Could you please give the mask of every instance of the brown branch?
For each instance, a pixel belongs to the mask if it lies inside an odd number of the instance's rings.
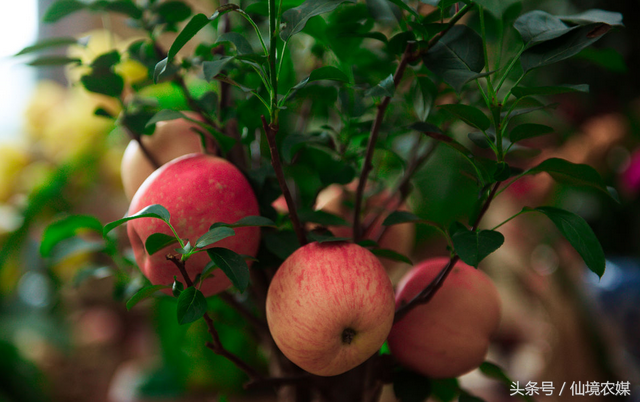
[[[372,161],[375,148],[379,133],[386,110],[392,98],[386,95],[378,106],[378,110],[371,131],[367,146],[365,158],[357,187],[354,211],[353,231],[355,243],[361,240],[363,231],[360,222],[360,215],[362,206],[363,196],[369,174],[373,168]],[[394,83],[394,87],[397,87],[405,71],[412,53],[412,44],[408,44],[393,77]]]
[[[446,278],[460,258],[457,254],[453,254],[447,264],[431,282],[417,295],[407,303],[401,306],[396,312],[394,318],[394,322],[398,322],[411,310],[417,306],[429,302],[440,288],[443,284]],[[496,182],[484,203],[483,206],[472,227],[473,232],[477,229],[482,218],[488,209],[494,197],[501,182]]]
[[[207,342],[205,345],[215,353],[226,358],[247,374],[252,380],[257,380],[262,378],[261,374],[238,357],[224,348],[219,337],[219,335],[211,318],[206,311],[203,316],[203,317],[207,325],[208,331],[212,338],[212,342]],[[188,288],[194,285],[186,269],[185,264],[178,255],[168,254],[165,259],[173,262],[179,270]]]
[[[298,217],[296,208],[286,182],[276,142],[276,135],[278,131],[278,126],[273,124],[268,124],[263,114],[261,118],[270,149],[271,153],[271,161],[274,169],[282,192],[288,207],[290,217],[299,242],[301,246],[307,245],[307,241],[304,229]]]

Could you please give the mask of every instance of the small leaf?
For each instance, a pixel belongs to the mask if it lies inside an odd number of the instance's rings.
[[[486,376],[493,379],[497,380],[510,389],[514,381],[506,375],[503,369],[496,365],[492,363],[486,361],[480,365],[479,370]],[[534,402],[533,398],[525,393],[525,394],[519,396],[523,399],[528,402]]]
[[[170,245],[178,242],[178,240],[173,236],[161,233],[153,233],[146,239],[145,244],[145,248],[148,254],[152,255],[166,247]]]
[[[413,262],[408,257],[393,250],[387,249],[375,248],[370,250],[374,255],[395,261],[400,262],[406,263],[413,266]]]
[[[65,56],[43,56],[35,59],[25,64],[35,67],[60,66],[69,64],[74,63],[81,64],[81,60],[77,58],[73,58]]]
[[[156,9],[157,14],[161,16],[164,22],[171,23],[177,23],[186,20],[192,13],[191,8],[186,4],[182,1],[164,1],[166,2],[159,3]]]
[[[539,207],[534,210],[545,214],[553,222],[563,235],[581,256],[588,268],[600,277],[604,274],[605,268],[605,255],[600,243],[588,223],[580,216],[565,210],[553,207]]]
[[[223,226],[232,228],[247,227],[255,226],[260,227],[276,227],[276,224],[271,220],[265,217],[259,216],[247,216],[240,219],[234,223],[229,224],[220,222],[211,225],[210,229]]]
[[[393,97],[395,90],[395,86],[393,76],[391,73],[390,75],[375,86],[365,91],[365,96],[374,97]]]
[[[86,4],[76,0],[59,0],[49,6],[43,17],[43,22],[48,23],[53,23],[58,21],[65,17],[83,9],[87,7]]]
[[[216,41],[216,43],[227,42],[232,43],[235,47],[238,54],[241,55],[253,54],[254,52],[252,46],[246,38],[240,34],[236,32],[227,32],[219,37]]]
[[[454,222],[451,226],[450,230],[451,236],[455,251],[466,264],[476,267],[484,258],[499,248],[504,242],[504,237],[500,232],[489,230],[471,231],[458,222]]]
[[[194,287],[189,287],[180,293],[177,303],[177,314],[178,324],[183,325],[195,321],[202,317],[206,313],[207,307],[207,302],[202,292]]]
[[[172,60],[183,46],[188,42],[203,28],[210,22],[206,15],[199,13],[192,18],[178,35],[171,46],[167,58],[169,63]]]
[[[232,61],[235,57],[231,56],[226,56],[219,59],[212,61],[203,62],[203,70],[204,76],[207,81],[212,81],[224,68],[228,63]]]
[[[68,239],[77,235],[79,230],[88,229],[100,233],[102,232],[102,224],[97,218],[87,215],[71,215],[71,216],[64,218],[50,224],[45,230],[42,237],[42,241],[40,245],[40,254],[44,257],[48,257],[56,244],[63,240]]]
[[[167,70],[168,60],[168,58],[163,59],[157,63],[154,69],[154,74],[153,79],[156,84],[159,80]]]
[[[479,109],[472,106],[461,104],[446,104],[438,106],[443,109],[464,121],[465,123],[484,131],[491,127],[491,123],[488,117]]]
[[[77,39],[70,37],[60,37],[56,38],[43,39],[39,41],[33,45],[25,47],[22,50],[15,54],[15,56],[18,56],[38,51],[55,47],[67,46],[78,42]]]
[[[312,71],[309,77],[309,82],[317,81],[322,80],[331,80],[336,81],[349,82],[349,80],[345,73],[335,67],[329,66],[325,66],[319,68]]]
[[[349,226],[350,224],[343,218],[333,214],[323,211],[319,210],[301,209],[298,213],[300,220],[304,222],[308,222],[317,223],[324,226]]]
[[[423,219],[407,211],[394,211],[386,217],[382,224],[384,226],[388,226],[405,223],[419,222]]]
[[[211,229],[199,238],[196,242],[195,247],[198,248],[203,248],[222,240],[228,237],[235,235],[235,231],[228,227],[216,227]]]
[[[182,292],[183,290],[184,292],[184,285],[179,280],[178,281],[176,276],[174,276],[174,281],[171,288],[172,289],[172,293],[175,297],[179,297]]]
[[[492,174],[493,179],[495,182],[504,181],[511,177],[511,169],[509,165],[507,163],[503,162],[500,162],[496,163],[493,169]]]
[[[100,55],[94,59],[90,66],[95,70],[109,70],[118,63],[119,63],[121,59],[120,54],[117,50],[114,50]]]
[[[282,21],[285,25],[284,29],[281,29],[280,36],[283,41],[287,42],[289,38],[303,29],[309,19],[315,16],[332,11],[345,1],[350,2],[354,2],[354,0],[307,0],[299,6],[285,11],[282,15]]]
[[[438,94],[437,88],[430,78],[418,76],[416,79],[417,87],[416,95],[414,101],[414,108],[420,120],[425,121],[429,115],[433,106],[433,104]]]
[[[206,250],[211,259],[225,274],[229,278],[233,284],[240,292],[244,292],[248,285],[250,278],[248,265],[243,257],[229,249],[216,247]]]
[[[126,306],[127,310],[130,310],[137,304],[141,301],[151,296],[160,290],[165,289],[171,287],[167,285],[151,285],[142,288],[139,290],[127,301]]]
[[[541,87],[522,87],[520,86],[512,88],[512,94],[518,98],[534,95],[554,95],[563,93],[578,92],[582,92],[589,93],[589,85],[585,84],[580,85],[549,86]]]
[[[124,79],[119,75],[112,72],[105,72],[105,73],[85,75],[80,78],[83,85],[88,91],[116,98],[120,96],[124,88]]]
[[[167,109],[163,109],[155,114],[145,125],[147,127],[159,122],[164,121],[169,121],[187,117],[186,115],[178,111]]]
[[[484,149],[490,149],[495,141],[495,137],[493,136],[489,137],[481,132],[473,132],[468,134],[468,138],[477,146]]]
[[[120,1],[115,1],[105,2],[103,6],[103,10],[123,14],[134,19],[139,19],[143,16],[143,11],[137,5],[130,0],[122,0]]]
[[[526,139],[532,138],[543,135],[549,134],[554,132],[554,128],[544,125],[530,123],[532,124],[522,124],[516,127],[511,131],[509,139],[514,143]]]
[[[501,18],[507,9],[513,4],[519,0],[476,0],[478,4],[484,8],[498,18]]]
[[[595,23],[601,23],[613,26],[624,26],[623,21],[623,15],[617,12],[613,12],[597,9],[590,9],[579,14],[567,16],[558,16],[559,19],[573,24],[584,25]]]
[[[333,235],[330,231],[313,230],[308,233],[308,238],[309,242],[325,243],[330,242],[341,242],[350,241],[353,239],[346,237],[337,237]]]
[[[526,46],[530,47],[536,44],[557,38],[565,34],[574,29],[568,26],[559,18],[546,12],[539,10],[534,10],[519,17],[514,23],[514,27],[520,34]]]
[[[105,236],[112,230],[116,227],[128,221],[133,219],[146,218],[157,218],[162,220],[168,224],[170,220],[170,213],[161,205],[157,204],[153,204],[144,208],[138,212],[133,215],[117,220],[108,224],[104,226],[103,233]]]
[[[551,158],[542,162],[538,165],[522,173],[522,175],[531,175],[546,172],[555,180],[561,183],[569,184],[579,186],[595,188],[605,193],[610,196],[609,192],[606,185],[597,171],[591,166],[584,164],[575,164],[566,160],[558,158]]]
[[[115,116],[112,115],[112,113],[104,108],[100,107],[99,107],[95,109],[94,114],[94,115],[107,118],[114,119],[115,119]]]

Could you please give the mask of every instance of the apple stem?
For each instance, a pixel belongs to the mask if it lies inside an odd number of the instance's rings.
[[[347,328],[343,330],[341,338],[343,344],[347,344],[347,345],[351,344],[356,334],[355,330],[351,328]]]
[[[261,118],[263,126],[271,152],[271,162],[275,172],[289,211],[289,215],[294,229],[301,247],[307,244],[306,234],[297,214],[296,207],[286,182],[276,142],[276,137],[279,127],[274,124],[268,124],[264,115],[262,115]]]

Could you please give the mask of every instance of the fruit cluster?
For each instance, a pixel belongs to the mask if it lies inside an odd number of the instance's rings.
[[[455,265],[440,289],[429,303],[418,305],[394,323],[394,311],[410,301],[435,278],[448,262],[445,258],[430,259],[418,264],[403,277],[394,293],[390,272],[397,268],[387,262],[383,263],[368,249],[357,244],[341,241],[308,244],[298,249],[285,260],[271,280],[266,300],[266,317],[271,335],[282,353],[301,368],[313,374],[324,376],[338,375],[358,366],[378,351],[387,339],[393,356],[405,366],[432,378],[456,377],[478,367],[485,357],[491,336],[498,326],[500,314],[500,300],[495,287],[485,274],[461,262]],[[224,159],[204,154],[201,144],[189,129],[191,123],[180,119],[161,125],[145,144],[162,166],[154,172],[139,146],[133,143],[124,155],[122,173],[126,193],[131,196],[130,216],[152,204],[161,204],[170,212],[176,232],[188,239],[195,239],[205,234],[211,224],[217,222],[233,223],[245,217],[259,215],[258,203],[249,183],[237,168]],[[128,233],[139,268],[153,284],[171,285],[180,272],[166,257],[172,250],[171,245],[151,256],[144,245],[153,233],[172,234],[158,219],[144,218],[129,222]],[[242,255],[255,257],[260,244],[260,229],[256,227],[236,228],[236,234],[215,244]],[[349,188],[329,188],[319,198],[317,207],[349,219],[352,213],[342,206]],[[409,225],[398,225],[380,240],[387,248],[407,254],[412,246],[413,228]],[[200,289],[205,296],[211,296],[228,288],[232,283],[220,269],[204,280]],[[209,260],[204,252],[189,258],[187,272],[192,278],[201,273]],[[372,198],[367,209],[384,208],[380,200]],[[353,237],[350,230],[339,228],[340,236]],[[286,213],[277,201],[273,206]],[[378,224],[372,226],[371,233],[380,229]]]

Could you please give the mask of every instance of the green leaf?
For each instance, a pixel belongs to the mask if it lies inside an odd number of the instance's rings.
[[[103,73],[86,75],[81,77],[81,81],[83,85],[88,91],[101,94],[112,97],[118,98],[121,94],[124,88],[124,79],[118,74],[111,72],[101,72]]]
[[[626,73],[628,69],[624,56],[616,50],[612,48],[597,49],[593,48],[584,48],[576,57],[590,62],[609,71],[616,73]]]
[[[267,250],[282,260],[284,260],[301,246],[300,245],[296,235],[292,230],[283,230],[285,231],[273,232],[268,232],[264,234],[264,243]]]
[[[73,58],[65,56],[41,56],[25,64],[36,67],[56,66],[60,66],[69,64],[74,63],[81,64],[81,60],[77,58]]]
[[[238,55],[245,55],[254,53],[252,46],[246,38],[240,34],[236,32],[227,32],[218,38],[215,43],[227,42],[232,43],[235,47]]]
[[[220,222],[212,224],[210,228],[211,229],[224,226],[225,227],[235,228],[256,226],[257,227],[276,227],[276,224],[271,220],[265,217],[259,216],[247,216],[240,219],[234,223],[224,223]]]
[[[586,25],[594,23],[601,23],[618,27],[624,26],[623,21],[623,14],[616,12],[612,12],[599,9],[591,9],[578,14],[567,16],[558,16],[558,18],[566,22],[579,25]]]
[[[308,222],[317,223],[324,226],[349,226],[350,224],[344,219],[336,215],[320,210],[301,209],[298,211],[298,215],[301,221]]]
[[[525,72],[561,61],[571,57],[579,53],[580,51],[594,43],[604,35],[609,29],[601,24],[592,24],[575,29],[568,33],[555,39],[536,45],[528,49],[521,55],[520,59],[522,67]]]
[[[395,85],[392,73],[383,80],[375,86],[365,91],[365,96],[374,97],[393,97],[395,90]]]
[[[485,135],[484,133],[480,132],[473,132],[468,134],[468,138],[476,145],[481,148],[485,149],[489,149],[495,142],[495,136],[489,134]]]
[[[393,372],[392,383],[393,381],[393,390],[396,397],[401,402],[424,402],[431,394],[431,385],[429,379],[416,372],[402,368]]]
[[[499,248],[504,242],[504,237],[500,232],[489,230],[485,230],[475,231],[469,230],[463,225],[458,222],[454,222],[451,226],[450,231],[453,244],[455,251],[466,264],[476,267],[484,258]]]
[[[438,94],[437,88],[430,78],[418,76],[416,79],[416,84],[417,88],[416,95],[414,99],[414,108],[419,119],[425,121],[429,115],[433,106],[435,100]]]
[[[235,235],[235,231],[228,227],[216,227],[211,229],[199,238],[196,242],[195,247],[198,248],[203,248],[222,240],[228,237]]]
[[[535,95],[554,95],[563,93],[578,92],[582,92],[589,93],[589,85],[582,84],[580,85],[571,85],[555,86],[533,87],[520,87],[522,86],[515,87],[511,89],[512,94],[518,98]]]
[[[407,211],[394,211],[386,217],[382,224],[384,226],[388,226],[405,223],[419,222],[423,219]]]
[[[42,241],[40,245],[40,254],[44,257],[49,257],[55,245],[62,241],[77,235],[79,230],[90,230],[98,233],[102,233],[102,224],[97,218],[87,215],[72,215],[54,222],[47,226],[42,236]]]
[[[51,260],[51,264],[57,264],[74,255],[81,253],[90,253],[104,251],[105,249],[105,243],[101,241],[88,240],[82,237],[74,236],[69,238],[61,240],[54,245],[48,256]]]
[[[119,63],[121,59],[120,54],[117,50],[114,50],[100,55],[94,59],[90,66],[95,70],[109,70],[118,63]]]
[[[182,292],[184,291],[184,287],[183,283],[178,280],[176,275],[175,277],[174,275],[174,281],[171,287],[173,296],[175,297],[179,297]]]
[[[393,250],[377,248],[374,248],[370,250],[374,255],[395,261],[400,262],[406,263],[413,266],[413,262],[408,257]]]
[[[542,162],[538,165],[522,173],[522,175],[531,175],[546,172],[555,180],[561,183],[594,188],[604,192],[608,195],[610,195],[606,185],[597,171],[591,166],[584,164],[575,164],[566,160],[558,158],[551,158]]]
[[[145,248],[148,254],[152,255],[166,247],[170,245],[178,242],[178,240],[173,236],[161,233],[153,233],[146,239],[145,244]]]
[[[225,56],[213,61],[203,62],[203,70],[204,76],[207,81],[212,81],[224,68],[231,61],[236,58],[232,56]]]
[[[325,66],[319,68],[312,71],[309,77],[309,82],[317,81],[322,80],[331,80],[336,81],[349,82],[349,78],[342,71],[335,67],[331,66]]]
[[[160,219],[169,224],[170,218],[170,213],[161,205],[157,204],[153,204],[144,208],[138,212],[133,215],[112,222],[105,225],[103,231],[103,235],[106,236],[110,231],[124,223],[130,220],[142,218],[155,218]]]
[[[127,310],[130,310],[137,304],[141,301],[151,296],[157,292],[157,291],[171,287],[167,285],[150,285],[140,289],[126,302],[126,306]]]
[[[514,27],[520,34],[526,47],[530,47],[536,44],[557,38],[576,28],[567,26],[560,18],[540,10],[534,10],[519,17],[514,23]]]
[[[112,113],[104,108],[100,107],[99,107],[95,109],[94,114],[94,115],[111,119],[115,119],[115,116],[112,115]]]
[[[51,48],[71,45],[78,43],[77,39],[70,37],[60,37],[56,38],[50,38],[41,40],[34,44],[26,47],[14,55],[18,56],[35,52],[42,50]]]
[[[441,108],[464,121],[465,123],[484,131],[491,127],[491,123],[488,117],[479,109],[472,106],[461,104],[446,104],[438,106]]]
[[[43,22],[48,23],[52,23],[56,22],[65,17],[83,9],[87,7],[86,4],[76,0],[59,0],[49,6],[49,7],[44,14],[43,18]]]
[[[462,393],[464,394],[461,394],[458,400],[458,402],[485,402],[484,400],[478,397],[466,393]]]
[[[441,39],[438,43],[429,50],[423,59],[425,66],[439,76],[459,93],[464,85],[471,80],[480,77],[480,74],[484,67],[484,59],[482,39],[475,31],[463,25],[456,25],[449,30]]]
[[[492,171],[492,175],[493,181],[497,182],[500,181],[504,181],[511,177],[511,168],[507,163],[503,162],[497,162],[494,166]]]
[[[203,28],[210,22],[206,15],[199,13],[192,18],[178,35],[171,46],[167,58],[169,63],[172,60],[183,46],[188,42]]]
[[[604,274],[605,268],[605,257],[604,252],[598,240],[593,231],[586,221],[580,216],[565,210],[553,207],[539,207],[532,210],[543,213],[553,222],[563,235],[581,256],[589,269],[600,277]]]
[[[527,123],[516,126],[510,133],[509,138],[514,143],[522,140],[552,133],[555,131],[553,128],[542,124]]]
[[[414,9],[408,5],[402,0],[387,0],[389,1],[402,9],[403,9],[413,15],[418,20],[422,19],[422,16]]]
[[[495,17],[501,18],[505,11],[513,4],[520,0],[476,0],[477,4],[483,7],[488,11],[492,13]]]
[[[187,118],[187,116],[181,112],[173,110],[167,109],[163,109],[156,113],[145,125],[147,127],[162,121],[169,121],[183,118]]]
[[[512,385],[515,382],[507,376],[502,368],[492,363],[486,361],[480,365],[479,369],[484,375],[488,377],[496,380],[500,382],[508,388],[511,389]],[[534,398],[525,394],[519,396],[523,399],[528,402],[534,402]]]
[[[205,314],[207,310],[207,302],[202,292],[194,287],[189,287],[182,292],[181,292],[177,302],[177,315],[178,323],[181,325],[187,324],[197,320]]]
[[[456,378],[449,378],[447,379],[430,379],[430,383],[432,394],[436,400],[443,402],[448,402],[453,401],[455,397],[459,395],[460,389],[459,383]]]
[[[143,16],[143,11],[134,3],[130,0],[122,0],[118,1],[108,1],[98,2],[94,3],[94,8],[96,7],[105,11],[113,12],[126,15],[134,19],[139,19]]]
[[[454,139],[444,134],[442,134],[438,128],[428,123],[414,123],[409,127],[413,129],[422,132],[426,135],[436,140],[444,143],[459,152],[467,158],[472,158],[473,154],[470,150],[460,143]],[[439,131],[435,131],[436,128]]]
[[[161,16],[164,22],[171,23],[177,23],[185,20],[193,13],[190,7],[182,1],[164,1],[166,2],[159,3],[156,9],[157,14]]]
[[[350,241],[353,239],[346,237],[337,237],[333,235],[330,231],[324,231],[312,230],[307,234],[309,243],[310,242],[324,243],[331,242],[341,242]]]
[[[211,259],[225,274],[231,281],[236,288],[241,292],[245,290],[249,284],[250,276],[247,264],[243,257],[229,249],[216,247],[206,250]]]
[[[281,39],[286,42],[290,39],[290,37],[299,32],[304,28],[308,20],[313,17],[318,15],[332,11],[344,2],[356,2],[353,0],[306,0],[304,3],[297,7],[285,11],[282,15],[282,21],[285,25],[280,34]]]

